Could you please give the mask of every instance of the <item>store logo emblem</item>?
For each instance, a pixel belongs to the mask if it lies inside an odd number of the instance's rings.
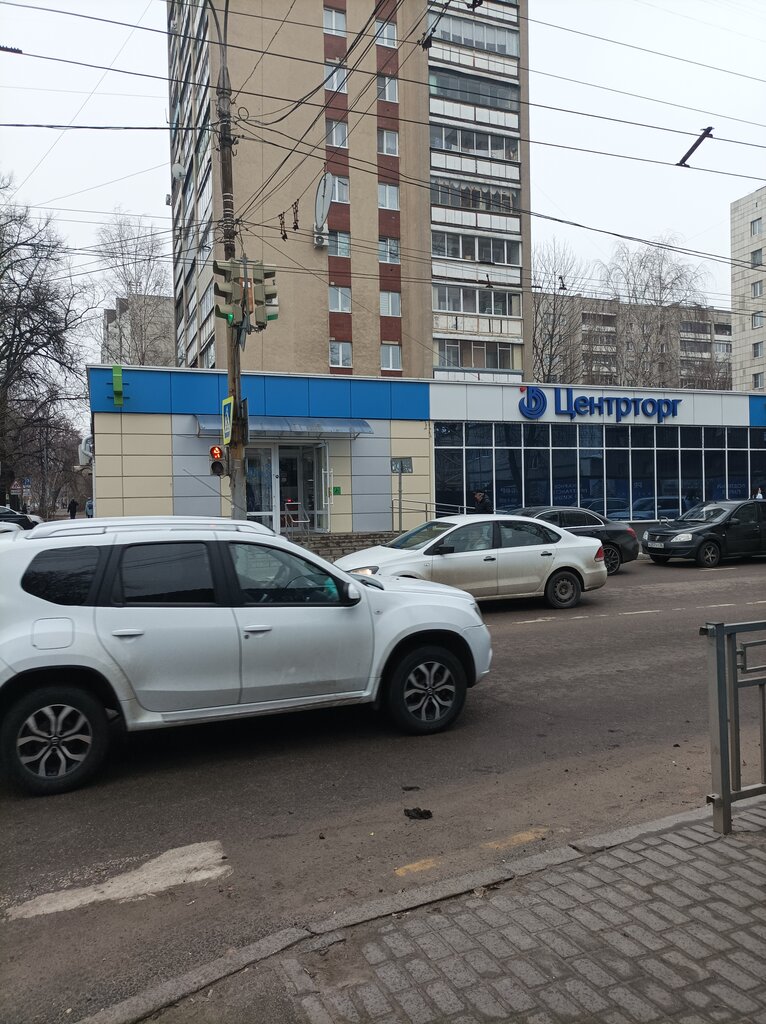
[[[522,386],[520,389],[524,395],[519,403],[519,409],[523,416],[529,419],[534,420],[540,418],[545,412],[547,408],[547,399],[545,393],[539,388],[535,386]]]

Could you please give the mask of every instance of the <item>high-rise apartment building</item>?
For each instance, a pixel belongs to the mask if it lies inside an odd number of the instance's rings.
[[[764,270],[764,254],[766,250],[766,185],[731,204],[731,282],[733,365],[733,389],[762,391],[766,386],[766,284]]]
[[[250,335],[242,357],[242,369],[387,377],[456,376],[479,369],[500,378],[519,379],[524,364],[522,279],[529,257],[529,180],[525,0],[433,3],[421,0],[299,0],[282,8],[255,0],[230,0],[226,24],[228,69],[232,87],[234,206],[238,237],[237,253],[276,266],[280,316],[264,333]],[[221,256],[222,199],[217,144],[216,85],[221,58],[217,27],[224,31],[223,0],[202,1],[168,0],[172,142],[176,351],[180,367],[225,367],[226,325],[214,317],[212,258]],[[315,198],[329,171],[332,199],[325,223],[315,223]]]

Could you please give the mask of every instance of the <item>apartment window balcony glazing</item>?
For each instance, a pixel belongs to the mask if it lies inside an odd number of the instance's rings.
[[[521,246],[520,242],[494,236],[481,236],[433,231],[432,236],[432,256],[491,264],[517,266],[521,265]]]
[[[333,176],[333,180],[331,202],[338,202],[348,204],[350,195],[349,182],[349,178],[342,176]]]
[[[757,249],[759,250],[752,251],[750,255],[750,261],[751,267],[759,267],[763,265],[763,249]]]
[[[348,148],[348,124],[344,121],[339,121],[328,119],[326,122],[326,145],[330,148]]]
[[[399,210],[400,206],[399,185],[384,183],[378,183],[378,206],[380,209]]]
[[[759,280],[751,283],[751,298],[760,298],[763,294],[763,280]]]
[[[352,345],[350,342],[330,341],[329,346],[329,366],[337,368],[352,368]]]
[[[381,369],[388,370],[401,370],[402,366],[401,359],[401,346],[396,344],[390,344],[384,343],[380,345],[381,365]]]
[[[349,233],[340,231],[330,231],[328,238],[328,255],[338,257],[350,257],[350,251],[351,237]]]
[[[477,78],[444,69],[432,69],[429,73],[429,91],[431,96],[455,102],[515,112],[519,112],[519,86],[514,84],[488,78]]]
[[[327,91],[346,94],[348,73],[345,67],[334,64],[325,64],[325,75],[324,86]]]
[[[519,190],[476,182],[439,179],[431,179],[431,205],[508,214],[518,209],[520,202]]]
[[[760,217],[755,219],[750,222],[750,233],[751,237],[760,235],[762,232],[762,218]]]
[[[401,317],[401,295],[399,292],[383,291],[380,294],[380,316]]]
[[[398,103],[398,81],[395,77],[383,74],[378,74],[377,79],[377,96],[378,100],[395,103]]]
[[[751,314],[751,329],[759,329],[766,325],[766,318],[763,311],[759,311]]]
[[[399,155],[399,132],[383,129],[377,129],[377,152],[382,155],[395,156]]]
[[[323,29],[325,33],[345,37],[346,35],[346,16],[345,11],[337,10],[326,6],[323,10]]]
[[[760,390],[764,388],[764,372],[759,372],[752,375],[752,386],[753,390]]]
[[[376,19],[375,26],[375,40],[377,45],[393,48],[395,48],[397,44],[396,24],[393,22]]]
[[[521,297],[519,293],[502,291],[494,288],[481,289],[440,284],[432,286],[433,298],[433,307],[435,311],[457,312],[484,315],[517,317],[521,315]]]
[[[351,313],[351,287],[329,286],[329,311],[334,312]]]
[[[515,137],[500,135],[469,129],[462,129],[439,124],[430,124],[430,148],[440,151],[453,152],[480,158],[514,162],[519,161],[519,140]]]
[[[441,15],[431,12],[429,16],[430,27],[434,38],[453,44],[513,57],[519,57],[519,31],[478,21],[473,21],[449,15]]]
[[[753,358],[762,358],[764,354],[764,342],[757,342],[752,345],[752,354]]]
[[[379,263],[400,264],[400,239],[396,238],[381,238],[379,241]]]

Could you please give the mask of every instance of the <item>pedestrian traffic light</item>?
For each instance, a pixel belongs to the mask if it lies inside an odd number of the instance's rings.
[[[257,262],[253,265],[253,299],[255,330],[262,330],[266,328],[268,322],[276,320],[279,312],[277,288],[275,279],[276,269]]]
[[[229,326],[239,325],[244,318],[243,303],[243,289],[240,279],[242,271],[241,260],[227,260],[221,261],[213,260],[213,273],[222,277],[222,281],[214,280],[214,295],[227,301],[215,304],[215,315],[226,320]]]
[[[224,449],[218,445],[214,445],[209,448],[210,466],[210,475],[221,477],[225,474],[225,458]]]

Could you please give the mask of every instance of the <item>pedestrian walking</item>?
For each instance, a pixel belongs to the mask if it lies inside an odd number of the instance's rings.
[[[483,490],[480,489],[473,492],[474,503],[473,512],[479,514],[483,514],[492,513],[493,510],[492,505],[488,496]]]
[[[73,498],[72,498],[67,506],[67,510],[69,514],[70,519],[75,519],[76,517],[79,506],[78,502]]]
[[[754,496],[756,500],[763,500],[763,495],[761,487],[758,487],[755,492]]]

